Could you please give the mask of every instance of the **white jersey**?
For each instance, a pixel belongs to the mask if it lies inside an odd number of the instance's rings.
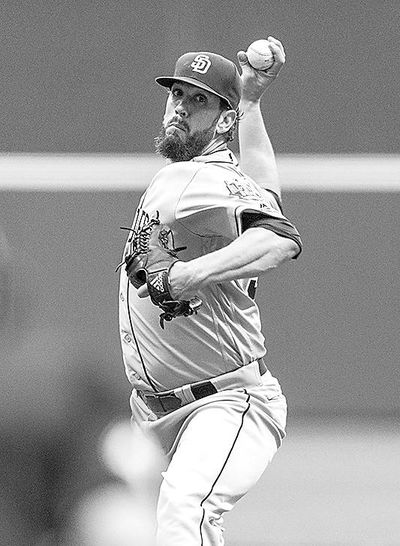
[[[123,267],[120,282],[120,332],[124,364],[127,376],[134,388],[141,390],[163,391],[206,379],[234,370],[263,356],[266,352],[258,308],[253,298],[254,280],[235,280],[207,286],[197,294],[203,303],[197,314],[187,317],[178,317],[161,328],[159,320],[160,309],[147,298],[137,298],[136,290],[129,282]],[[285,220],[274,195],[260,188],[248,177],[242,173],[232,152],[227,149],[195,158],[187,162],[171,163],[159,171],[142,197],[131,229],[136,230],[148,219],[158,214],[160,221],[172,230],[175,247],[187,247],[178,254],[180,260],[187,261],[214,251],[227,245],[241,234],[243,227],[243,218],[251,214]]]

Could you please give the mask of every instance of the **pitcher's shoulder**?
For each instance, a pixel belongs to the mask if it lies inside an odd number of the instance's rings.
[[[160,180],[171,179],[178,181],[190,181],[193,176],[200,170],[201,170],[204,165],[190,161],[183,161],[181,162],[173,162],[166,165],[161,169],[158,172],[154,177],[153,182],[156,182]]]

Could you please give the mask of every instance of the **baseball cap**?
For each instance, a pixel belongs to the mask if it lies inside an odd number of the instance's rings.
[[[232,109],[237,109],[241,95],[241,81],[239,73],[236,66],[233,62],[218,54],[207,52],[188,52],[183,55],[176,61],[174,76],[165,76],[157,77],[155,80],[159,85],[170,88],[177,81],[188,83],[217,95],[226,101]]]

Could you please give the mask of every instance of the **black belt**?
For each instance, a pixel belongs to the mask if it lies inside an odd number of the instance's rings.
[[[167,413],[180,408],[184,404],[180,398],[171,391],[160,393],[146,393],[138,390],[138,395],[142,398],[151,411],[157,414],[160,413]],[[218,391],[213,383],[208,380],[195,383],[189,386],[195,400],[198,400],[207,396],[217,393]],[[262,358],[258,360],[260,372],[261,376],[268,370]]]
[[[180,408],[183,404],[182,400],[172,392],[162,393],[145,393],[138,391],[139,394],[151,411],[158,413],[170,412]],[[197,400],[218,392],[215,386],[209,381],[204,381],[189,386],[195,400]]]

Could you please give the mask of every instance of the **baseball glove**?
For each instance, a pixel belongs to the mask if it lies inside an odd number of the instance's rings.
[[[130,282],[137,289],[146,283],[151,302],[162,310],[160,317],[160,325],[164,329],[164,321],[170,321],[179,316],[189,316],[196,312],[202,304],[201,299],[195,297],[190,300],[175,300],[170,293],[169,272],[173,264],[179,260],[176,254],[187,247],[173,248],[173,238],[171,230],[161,223],[157,215],[149,220],[137,231],[127,228],[122,228],[132,230],[132,236],[129,241],[130,247],[122,263],[118,268],[125,263],[125,268]]]

